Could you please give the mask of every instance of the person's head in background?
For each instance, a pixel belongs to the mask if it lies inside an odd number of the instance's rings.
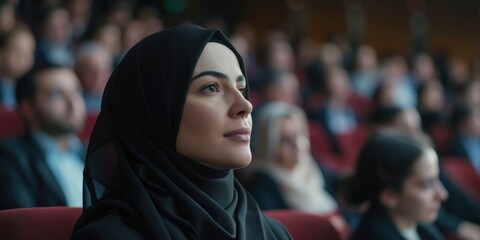
[[[132,18],[133,14],[133,10],[132,1],[128,0],[117,0],[119,1],[114,1],[114,2],[110,7],[110,8],[107,12],[106,16],[107,22],[114,24],[122,28],[126,26],[126,25]]]
[[[256,161],[260,161],[264,164],[275,165],[287,171],[291,171],[302,161],[306,161],[311,158],[310,151],[310,146],[307,120],[305,114],[301,108],[284,102],[269,102],[262,108],[255,119],[252,136],[254,135],[253,147],[255,150],[255,157]]]
[[[122,48],[124,52],[126,52],[134,45],[142,39],[147,35],[146,28],[146,27],[142,21],[138,20],[129,20],[125,25],[123,29],[122,41]]]
[[[290,71],[294,71],[295,65],[295,58],[293,49],[289,41],[288,36],[284,32],[280,31],[271,31],[265,36],[264,41],[261,47],[260,52],[259,59],[262,66],[266,68],[270,67],[282,69]]]
[[[59,142],[66,140],[65,138],[74,134],[82,128],[85,120],[86,114],[85,105],[82,96],[82,88],[76,75],[71,69],[57,66],[45,66],[35,70],[19,81],[16,88],[18,105],[18,111],[25,123],[29,131],[40,131],[52,136]]]
[[[101,44],[93,42],[86,42],[77,49],[75,71],[83,87],[87,109],[90,111],[100,111],[101,99],[102,94],[112,70],[113,60],[108,50]]]
[[[470,79],[456,85],[454,89],[455,91],[454,101],[458,104],[471,105],[480,105],[480,80],[478,79]]]
[[[371,114],[369,123],[371,127],[373,134],[381,132],[403,132],[407,134],[414,135],[422,135],[421,123],[421,119],[418,111],[414,108],[407,108],[407,109],[392,105],[377,105],[373,110]]]
[[[41,21],[39,28],[38,37],[40,41],[48,42],[49,44],[54,45],[64,46],[70,44],[72,39],[72,30],[69,12],[65,8],[58,6],[47,8],[43,13]]]
[[[408,73],[408,67],[406,61],[404,57],[399,55],[395,55],[386,59],[381,66],[381,68],[382,78],[386,81],[392,81],[394,82],[403,80],[406,77]]]
[[[343,61],[342,51],[340,47],[337,45],[333,43],[324,43],[320,46],[319,53],[319,57],[321,62],[326,70],[328,71],[329,68],[340,67],[342,67]]]
[[[3,34],[13,29],[16,24],[16,18],[15,5],[7,1],[0,1],[0,34]]]
[[[448,194],[439,179],[439,164],[437,155],[433,149],[420,138],[398,132],[383,132],[375,134],[367,140],[359,155],[354,175],[346,192],[346,198],[348,202],[355,205],[368,202],[371,211],[385,211],[398,231],[413,229],[419,224],[433,222],[437,217],[441,202],[447,198]]]
[[[420,112],[437,111],[443,111],[445,106],[444,92],[444,88],[438,80],[434,79],[433,80],[426,82],[421,83],[418,89],[418,108]]]
[[[26,25],[16,25],[14,28],[0,36],[0,75],[2,79],[15,80],[22,76],[30,70],[34,62],[35,40],[33,35]]]
[[[421,82],[426,82],[431,81],[437,79],[437,75],[435,65],[431,56],[426,53],[421,53],[417,55],[416,55],[414,59],[413,60],[413,66],[412,68],[414,77],[416,81]]]
[[[351,94],[351,88],[350,83],[349,76],[346,70],[341,67],[332,67],[327,69],[326,73],[325,84],[323,88],[323,92],[325,100],[333,104],[346,105],[349,98]]]
[[[441,83],[438,80],[434,79],[433,80],[422,82],[419,87],[417,91],[417,108],[419,112],[422,119],[422,128],[427,131],[436,125],[444,122],[447,114],[445,101],[444,94],[444,89]]]
[[[261,103],[265,103],[275,101],[280,101],[292,104],[300,104],[299,87],[299,83],[297,77],[291,72],[287,70],[274,68],[269,68],[261,72],[257,81],[259,93],[261,97]]]
[[[377,54],[375,50],[370,46],[366,45],[362,45],[357,51],[355,65],[355,70],[358,72],[366,73],[379,70],[378,69],[378,63]]]
[[[367,98],[371,98],[375,90],[380,83],[379,69],[378,64],[377,53],[371,46],[363,45],[358,48],[356,55],[355,64],[353,71],[352,78],[352,86],[354,91],[359,95]]]
[[[92,11],[93,7],[93,0],[66,0],[65,5],[66,9],[70,15],[72,32],[72,38],[76,41],[80,40],[83,35],[89,26],[90,22],[94,20],[96,17]]]
[[[460,105],[455,106],[453,111],[451,115],[451,123],[452,127],[458,135],[477,138],[480,138],[480,106],[478,105],[475,106],[471,105],[460,104]]]
[[[460,58],[453,57],[448,60],[447,64],[448,76],[448,84],[453,87],[463,84],[471,78],[470,74],[470,70],[468,65],[464,60]]]
[[[121,41],[122,37],[122,32],[119,26],[115,24],[106,22],[101,24],[93,31],[92,36],[92,40],[102,44],[107,48],[113,58],[119,58],[122,50],[122,45]]]
[[[137,15],[137,19],[144,23],[146,34],[147,35],[154,33],[163,29],[164,29],[164,24],[161,18],[160,12],[154,6],[146,5],[139,9]]]
[[[315,40],[306,36],[300,40],[297,49],[297,55],[296,57],[298,65],[300,66],[302,70],[306,70],[308,66],[309,66],[316,61],[317,61],[318,57],[319,47],[319,43]]]

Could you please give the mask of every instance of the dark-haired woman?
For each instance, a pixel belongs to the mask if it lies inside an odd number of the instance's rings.
[[[346,190],[346,198],[350,203],[357,204],[368,202],[369,208],[363,216],[360,224],[351,236],[353,240],[361,239],[410,240],[443,239],[439,231],[431,224],[437,217],[441,202],[447,198],[447,192],[439,179],[439,167],[438,158],[434,150],[420,139],[395,132],[374,134],[367,142],[360,153],[356,168],[355,174]]]

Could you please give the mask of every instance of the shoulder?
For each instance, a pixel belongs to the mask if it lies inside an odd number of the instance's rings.
[[[440,240],[444,239],[441,233],[434,225],[428,224],[422,224],[418,226],[418,232],[422,239],[433,240]]]
[[[85,239],[98,240],[130,239],[135,240],[145,239],[140,232],[127,224],[117,215],[109,214],[94,222],[90,223],[79,229],[74,232],[72,236],[72,240],[81,240]]]
[[[31,156],[43,155],[37,144],[33,139],[30,134],[24,134],[22,135],[7,138],[0,141],[0,158],[6,158],[4,157],[15,158],[19,158],[28,156],[33,155]]]
[[[363,215],[359,226],[357,227],[352,235],[351,240],[372,239],[381,239],[398,240],[402,240],[403,238],[398,231],[394,225],[391,219],[382,211],[377,211],[369,210]]]

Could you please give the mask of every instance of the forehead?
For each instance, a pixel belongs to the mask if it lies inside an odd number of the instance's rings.
[[[39,73],[36,77],[36,83],[39,90],[43,89],[64,88],[71,88],[78,87],[79,83],[77,78],[73,71],[66,69],[49,69],[51,70],[46,70]]]
[[[234,53],[229,48],[222,44],[213,42],[209,42],[204,49],[198,60],[194,71],[194,75],[207,70],[215,70],[226,74],[230,73],[235,74],[241,74],[240,66],[236,57]]]
[[[288,115],[283,117],[280,119],[279,128],[280,128],[282,132],[289,133],[301,131],[303,130],[302,121],[300,117],[294,113],[292,113]]]
[[[433,149],[428,148],[424,150],[422,154],[412,167],[412,171],[411,177],[416,178],[432,178],[437,176],[439,171],[438,164],[438,159],[437,155]]]

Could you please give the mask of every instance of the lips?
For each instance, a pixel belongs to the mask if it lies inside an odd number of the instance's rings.
[[[224,137],[228,138],[235,141],[247,142],[251,141],[250,140],[251,131],[250,128],[240,128],[233,131],[224,134]]]

